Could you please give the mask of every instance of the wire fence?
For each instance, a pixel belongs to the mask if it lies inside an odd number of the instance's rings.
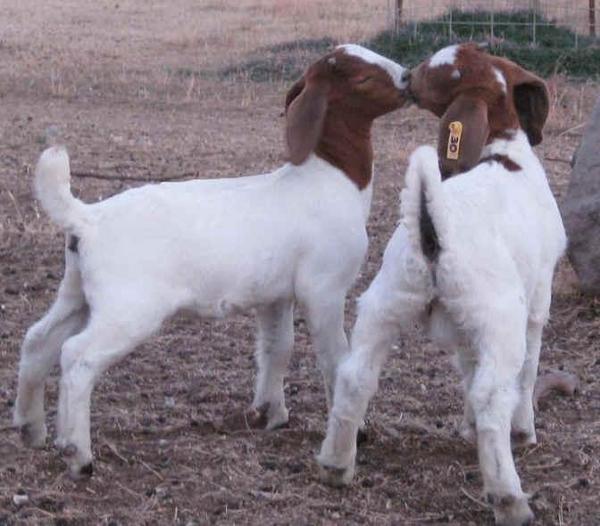
[[[563,27],[570,30],[571,36],[569,45],[576,47],[589,44],[590,38],[597,39],[600,28],[597,28],[596,20],[600,20],[600,8],[596,6],[596,0],[417,0],[388,0],[388,13],[391,27],[397,32],[409,27],[418,37],[421,25],[425,22],[430,29],[432,24],[439,26],[439,32],[450,37],[458,30],[463,33],[470,28],[475,34],[485,30],[491,39],[501,38],[504,31],[520,29],[527,35],[530,42],[534,45],[538,43],[539,36],[547,27]]]

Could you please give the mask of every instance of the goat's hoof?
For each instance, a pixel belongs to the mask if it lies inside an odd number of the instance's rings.
[[[62,456],[69,459],[74,457],[77,453],[77,447],[73,444],[67,444],[63,446],[62,445],[61,450]]]
[[[534,515],[528,504],[526,496],[518,498],[511,495],[502,496],[502,497],[488,494],[487,499],[492,506],[494,511],[495,521],[496,526],[528,526],[532,524],[534,519]]]
[[[477,434],[475,424],[468,421],[463,420],[460,425],[458,431],[462,439],[471,444],[477,444]]]
[[[354,475],[354,464],[345,468],[341,468],[332,466],[321,465],[319,466],[320,478],[323,483],[330,486],[340,488],[350,484]]]
[[[268,419],[266,426],[266,430],[274,430],[283,427],[287,425],[289,421],[289,413],[287,408],[283,407],[274,412],[268,411],[267,415]]]
[[[80,468],[79,472],[82,477],[91,477],[93,474],[93,465],[91,461]]]
[[[359,446],[363,444],[368,442],[370,438],[370,431],[369,422],[366,418],[359,427],[357,432],[356,441],[356,445]]]
[[[91,478],[93,474],[93,465],[91,461],[81,466],[77,464],[71,465],[69,468],[69,474],[71,479],[75,481],[87,480]]]
[[[274,430],[285,426],[289,420],[289,416],[287,408],[284,406],[276,406],[267,402],[257,407],[253,407],[244,414],[249,428],[256,429]]]
[[[57,436],[54,441],[54,444],[55,448],[61,452],[66,448],[67,444],[68,443],[66,439],[62,438],[59,436]]]
[[[69,443],[61,448],[61,453],[64,460],[68,466],[70,478],[74,480],[80,480],[89,479],[93,474],[93,465],[90,456],[83,455],[77,446],[73,443]]]
[[[42,448],[45,446],[47,431],[45,424],[37,425],[33,423],[27,423],[19,427],[20,437],[23,445],[30,448]]]
[[[537,440],[535,431],[529,432],[519,429],[512,429],[511,432],[511,441],[513,448],[522,448],[533,445],[537,444]]]

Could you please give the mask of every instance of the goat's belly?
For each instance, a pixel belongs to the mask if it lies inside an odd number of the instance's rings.
[[[212,275],[199,275],[197,280],[190,288],[186,307],[192,309],[202,316],[214,318],[221,318],[245,312],[260,306],[270,304],[293,297],[293,277],[292,268],[284,269],[273,269],[272,274],[268,275],[258,273],[250,276],[241,274],[225,273],[212,273]]]
[[[271,301],[261,302],[254,299],[230,297],[223,297],[218,300],[210,302],[200,298],[186,306],[185,310],[190,310],[205,318],[219,319],[248,312],[258,307],[263,303],[271,303]]]

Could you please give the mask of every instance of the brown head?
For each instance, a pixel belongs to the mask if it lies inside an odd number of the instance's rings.
[[[513,131],[520,128],[524,130],[532,147],[542,141],[542,130],[548,115],[549,105],[548,91],[543,80],[509,60],[488,54],[481,46],[473,43],[450,46],[442,49],[414,69],[411,74],[410,91],[413,98],[420,107],[429,110],[441,118],[438,145],[438,153],[443,178],[468,170],[479,162],[483,147],[497,138],[509,138]]]
[[[361,189],[368,185],[371,178],[372,162],[372,150],[370,136],[371,125],[375,118],[398,108],[405,103],[408,71],[394,62],[358,45],[342,45],[311,65],[302,77],[289,90],[286,97],[286,115],[287,119],[286,134],[291,162],[295,165],[303,164],[312,152],[342,170]]]

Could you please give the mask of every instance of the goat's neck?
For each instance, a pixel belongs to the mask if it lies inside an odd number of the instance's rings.
[[[329,112],[326,117],[321,138],[315,150],[316,155],[330,163],[343,172],[362,190],[369,186],[372,176],[373,156],[371,140],[371,131],[372,119],[358,118],[351,114],[345,115],[340,112]]]
[[[526,135],[524,131],[520,129],[513,129],[504,131],[501,137],[497,137],[491,140],[482,150],[481,158],[490,157],[496,155],[505,156],[516,162],[523,161],[536,156],[532,148],[529,143]]]

